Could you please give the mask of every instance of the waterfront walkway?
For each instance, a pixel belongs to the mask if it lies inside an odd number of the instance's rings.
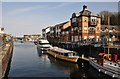
[[[0,79],[4,77],[7,69],[10,58],[12,54],[12,51],[13,47],[11,43],[7,43],[9,44],[4,44],[6,45],[2,47],[1,45],[0,50]]]

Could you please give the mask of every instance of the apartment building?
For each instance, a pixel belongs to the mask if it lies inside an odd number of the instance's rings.
[[[65,42],[63,43],[72,42],[86,42],[86,43],[92,40],[93,41],[99,42],[101,39],[101,17],[97,13],[89,11],[86,5],[84,5],[83,8],[83,10],[77,13],[73,13],[69,21],[57,24],[55,26],[49,27],[50,32],[46,33],[46,28],[42,30],[43,37],[44,36],[46,37],[47,35],[47,39],[52,41],[55,42]]]
[[[87,42],[90,40],[99,41],[100,40],[101,26],[101,18],[97,13],[89,11],[86,5],[85,6],[84,4],[83,9],[82,11],[77,13],[73,13],[71,19],[70,18],[71,22],[71,40],[72,42],[83,41],[83,39],[86,43]]]

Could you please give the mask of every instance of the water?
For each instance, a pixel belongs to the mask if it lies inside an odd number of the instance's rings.
[[[49,77],[54,78],[52,77],[57,78],[61,78],[78,79],[91,79],[95,78],[99,79],[97,78],[103,79],[101,78],[106,79],[110,79],[112,78],[108,76],[101,73],[100,73],[90,66],[88,62],[82,62],[82,60],[79,64],[71,63],[67,62],[56,59],[55,59],[51,56],[45,53],[47,52],[44,52],[44,54],[41,54],[41,51],[37,51],[37,47],[32,43],[28,42],[23,42],[25,43],[15,43],[14,46],[13,54],[10,66],[10,69],[8,73],[8,79],[17,78],[25,78],[25,79],[29,77],[30,78],[45,78],[45,79]]]

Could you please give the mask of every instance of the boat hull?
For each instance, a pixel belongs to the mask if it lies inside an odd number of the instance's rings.
[[[96,63],[95,60],[90,59],[89,62],[91,66],[98,70],[98,71],[108,75],[116,78],[120,79],[120,73],[119,73],[112,71],[108,68],[102,66],[98,64],[97,65],[97,61]]]
[[[70,62],[77,63],[78,59],[79,58],[72,57],[68,57],[61,55],[57,54],[54,52],[47,50],[47,53],[55,58],[59,59]]]

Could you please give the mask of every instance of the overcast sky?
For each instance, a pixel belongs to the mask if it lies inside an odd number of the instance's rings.
[[[105,10],[113,12],[117,12],[118,10],[118,2],[2,2],[2,27],[4,27],[6,31],[6,32],[10,33],[14,36],[21,36],[25,34],[41,34],[41,29],[42,29],[48,26],[52,26],[56,24],[57,24],[70,20],[70,18],[73,12],[80,12],[82,9],[82,7],[85,3],[88,7],[88,11],[89,10],[93,12],[99,13],[101,11]],[[1,2],[0,4],[1,6]],[[0,24],[1,26],[1,22]]]

